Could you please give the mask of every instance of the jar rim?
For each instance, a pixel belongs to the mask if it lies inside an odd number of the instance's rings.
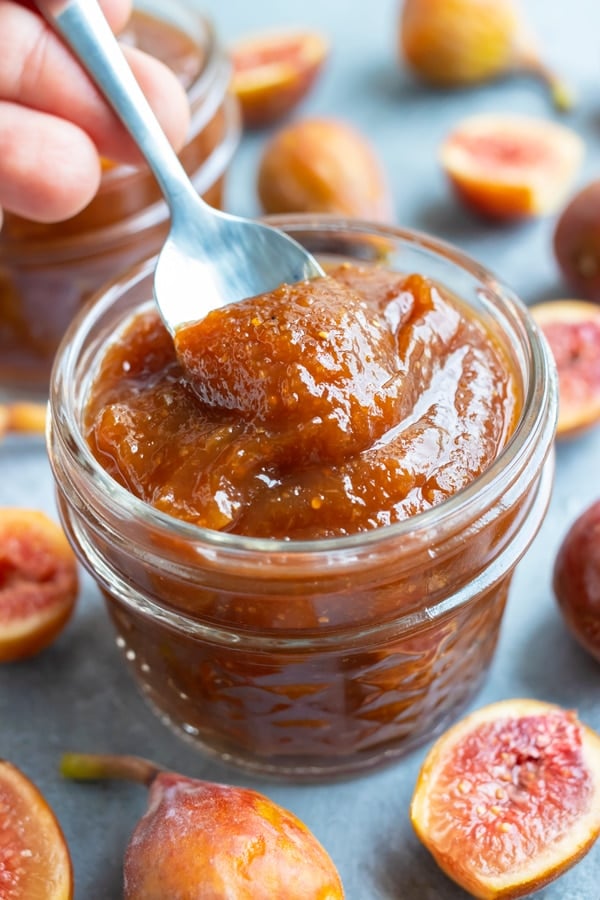
[[[212,530],[176,518],[151,506],[114,480],[95,458],[79,427],[79,423],[63,397],[64,387],[75,383],[76,366],[86,335],[120,297],[152,274],[156,257],[144,261],[97,292],[70,324],[56,355],[50,382],[50,414],[47,437],[51,460],[53,443],[61,439],[56,425],[60,423],[69,440],[62,442],[67,452],[85,471],[102,493],[103,501],[110,504],[113,513],[126,508],[129,515],[158,530],[215,550],[266,555],[319,555],[364,551],[409,536],[429,542],[432,530],[440,532],[472,519],[475,500],[483,512],[497,502],[499,481],[512,485],[541,444],[541,464],[550,451],[556,422],[557,396],[556,373],[542,332],[514,292],[486,268],[449,243],[416,230],[355,219],[344,219],[335,216],[296,214],[265,217],[265,221],[278,227],[316,232],[361,233],[404,242],[447,260],[479,281],[520,336],[528,366],[521,413],[513,434],[491,464],[463,488],[433,507],[395,523],[348,535],[313,539],[280,539],[248,536]]]

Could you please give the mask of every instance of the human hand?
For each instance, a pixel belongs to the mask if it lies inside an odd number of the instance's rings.
[[[73,216],[91,201],[100,183],[102,156],[124,163],[139,163],[141,158],[130,137],[91,81],[63,43],[35,10],[34,4],[28,0],[0,0],[0,225],[2,208],[38,222],[53,222]],[[134,48],[124,47],[125,55],[168,137],[178,150],[183,144],[189,123],[189,111],[185,92],[172,72],[162,63]],[[125,25],[130,13],[130,0],[98,0],[111,26],[116,33]]]

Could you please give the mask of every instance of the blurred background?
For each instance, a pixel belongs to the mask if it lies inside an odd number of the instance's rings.
[[[372,142],[389,176],[397,223],[424,230],[458,244],[509,282],[528,303],[565,294],[551,251],[553,217],[520,225],[494,226],[464,211],[453,197],[437,159],[442,140],[463,116],[480,113],[511,112],[554,119],[574,128],[586,141],[586,157],[577,179],[577,186],[600,174],[600,5],[594,0],[573,0],[569,3],[525,0],[520,5],[543,60],[564,78],[578,96],[575,108],[567,114],[557,113],[544,86],[524,73],[463,89],[441,90],[421,83],[398,55],[398,41],[401,0],[374,0],[370,3],[349,3],[342,0],[305,0],[283,3],[271,0],[253,2],[205,0],[201,7],[211,16],[224,43],[231,44],[251,33],[274,28],[293,26],[321,31],[331,42],[331,54],[315,87],[287,121],[314,115],[339,117],[354,124]],[[232,168],[227,191],[227,205],[230,210],[251,216],[259,211],[255,188],[257,166],[264,144],[273,128],[245,134]]]

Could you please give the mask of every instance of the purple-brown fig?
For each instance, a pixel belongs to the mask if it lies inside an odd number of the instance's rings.
[[[600,662],[600,498],[586,509],[572,524],[563,540],[556,557],[553,573],[553,585],[556,598],[566,624],[577,641],[593,656]]]
[[[600,179],[588,184],[575,195],[563,210],[557,222],[554,237],[554,251],[559,266],[566,281],[578,297],[600,303]]]

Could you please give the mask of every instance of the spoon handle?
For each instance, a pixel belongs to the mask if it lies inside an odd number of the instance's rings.
[[[36,6],[49,23],[61,36],[108,101],[144,156],[160,186],[173,216],[185,203],[186,197],[193,195],[196,219],[201,214],[203,205],[136,80],[96,0],[36,0]]]

